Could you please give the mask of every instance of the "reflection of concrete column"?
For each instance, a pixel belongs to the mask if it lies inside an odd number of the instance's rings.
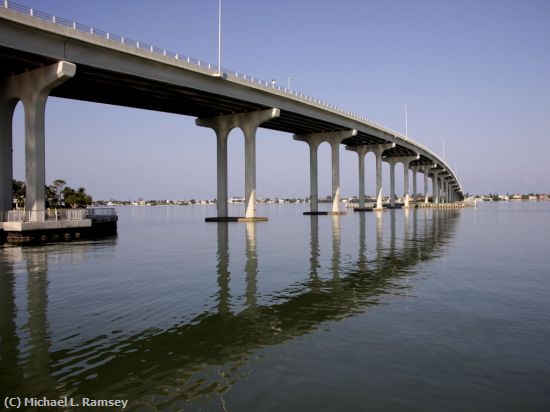
[[[383,214],[380,210],[375,211],[376,221],[376,252],[377,270],[380,271],[383,267],[384,258],[383,253]]]
[[[18,360],[20,356],[18,352],[19,340],[16,323],[17,311],[15,300],[15,283],[13,265],[2,260],[0,256],[0,360],[1,364],[0,383],[0,387],[3,393],[17,394],[16,389],[19,384],[22,374],[19,367]]]
[[[359,269],[363,272],[365,272],[367,268],[367,262],[366,249],[367,251],[366,242],[366,219],[365,214],[361,213],[359,215],[359,260],[358,258],[359,265]]]
[[[320,287],[318,274],[319,270],[319,258],[320,254],[319,245],[318,220],[318,216],[312,214],[310,224],[310,270],[311,286],[312,290],[319,290]]]
[[[332,216],[332,217],[332,247],[333,251],[332,260],[332,270],[334,279],[339,279],[340,265],[340,217],[337,215]]]
[[[390,255],[394,255],[395,251],[396,251],[396,214],[395,209],[392,209],[390,215]]]
[[[45,217],[45,112],[47,98],[52,90],[59,85],[74,76],[76,69],[76,65],[63,61],[54,64],[5,78],[0,85],[0,113],[2,122],[9,122],[9,125],[4,124],[0,130],[1,135],[0,140],[0,160],[4,163],[0,171],[0,184],[1,208],[5,209],[8,203],[5,198],[7,194],[5,184],[12,174],[7,170],[12,167],[11,154],[4,151],[11,149],[11,122],[13,110],[18,99],[23,102],[25,117],[25,150],[26,190],[25,209],[30,212],[30,221],[43,221]],[[11,191],[11,180],[9,183]]]
[[[47,258],[46,249],[38,248],[22,252],[27,265],[28,280],[27,287],[27,303],[28,321],[22,328],[28,333],[28,354],[23,363],[23,368],[25,376],[25,384],[41,393],[42,391],[50,393],[55,390],[56,384],[50,377],[49,365],[50,361],[49,353],[51,344],[48,331],[47,308],[48,302]]]
[[[256,130],[263,123],[280,115],[279,109],[273,108],[270,109],[252,112],[225,115],[209,118],[202,118],[196,119],[196,124],[199,126],[212,128],[215,132],[218,140],[217,149],[217,191],[218,217],[227,217],[227,200],[228,195],[227,184],[227,139],[230,131],[237,127],[243,131],[245,140],[245,218],[255,218],[256,182]]]
[[[258,261],[256,246],[256,234],[255,229],[256,227],[254,222],[247,222],[245,227],[246,231],[246,264],[245,268],[246,278],[246,302],[248,309],[253,309],[256,307],[257,285]]]
[[[217,227],[217,272],[218,276],[217,280],[218,286],[218,313],[223,314],[228,314],[230,310],[230,301],[231,297],[229,284],[230,280],[229,261],[228,236],[228,223],[222,221]]]
[[[410,217],[410,211],[408,208],[404,210],[404,233],[403,250],[407,250],[409,244],[410,238],[410,226],[409,228],[410,222],[409,223]]]

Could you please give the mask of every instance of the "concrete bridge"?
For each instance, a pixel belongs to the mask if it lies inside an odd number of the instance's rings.
[[[434,203],[464,200],[464,196],[457,177],[446,163],[427,148],[394,131],[354,113],[288,89],[150,45],[25,7],[11,1],[3,0],[0,9],[0,200],[0,214],[12,209],[12,118],[17,101],[22,101],[25,113],[26,209],[30,214],[30,221],[40,222],[45,219],[45,107],[48,96],[52,96],[166,112],[196,117],[196,125],[213,129],[217,140],[217,220],[228,220],[227,142],[230,131],[235,128],[241,128],[245,137],[245,219],[256,220],[254,208],[256,197],[256,130],[261,127],[293,134],[295,140],[307,143],[310,151],[310,180],[311,214],[318,214],[317,149],[322,142],[328,142],[332,149],[332,213],[340,213],[339,145],[358,154],[359,186],[359,208],[365,206],[364,156],[371,151],[376,155],[376,208],[382,208],[382,160],[390,164],[390,203],[395,204],[395,164],[402,163],[404,167],[404,207],[410,206],[411,194],[409,188],[409,169],[413,175],[412,201],[417,200],[416,175],[418,171],[424,174],[423,199],[428,200],[428,177],[432,178],[432,197]]]

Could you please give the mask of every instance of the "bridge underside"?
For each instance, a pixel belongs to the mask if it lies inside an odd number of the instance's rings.
[[[252,112],[267,109],[270,107],[223,95],[210,93],[188,87],[184,87],[130,75],[79,64],[74,77],[53,90],[50,95],[56,97],[164,112],[202,118],[238,113]],[[265,123],[260,127],[295,134],[303,134],[342,130],[342,126],[326,121],[293,113],[282,109],[280,116]],[[2,62],[0,69],[0,77],[6,77],[54,64],[58,60],[17,50],[0,47],[0,58]],[[359,131],[357,135],[344,140],[342,143],[349,146],[384,143],[384,139]],[[397,146],[391,155],[399,156],[412,154],[410,150]]]

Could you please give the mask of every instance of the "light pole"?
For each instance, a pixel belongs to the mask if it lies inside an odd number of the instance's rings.
[[[292,77],[288,77],[287,80],[287,90],[291,90],[291,83]]]
[[[218,76],[221,76],[221,25],[221,10],[222,6],[221,4],[222,0],[218,0]]]
[[[405,139],[408,139],[408,117],[407,108],[407,104],[404,104],[405,118]]]

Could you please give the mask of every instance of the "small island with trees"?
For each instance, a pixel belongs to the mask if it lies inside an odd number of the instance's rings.
[[[56,179],[49,185],[45,186],[45,202],[46,210],[36,218],[33,211],[25,210],[25,203],[26,192],[24,181],[12,180],[13,194],[13,210],[7,212],[6,217],[0,227],[0,243],[7,242],[13,244],[32,244],[85,239],[116,235],[118,218],[113,207],[92,207],[92,198],[86,191],[85,187],[71,188],[64,179]]]

